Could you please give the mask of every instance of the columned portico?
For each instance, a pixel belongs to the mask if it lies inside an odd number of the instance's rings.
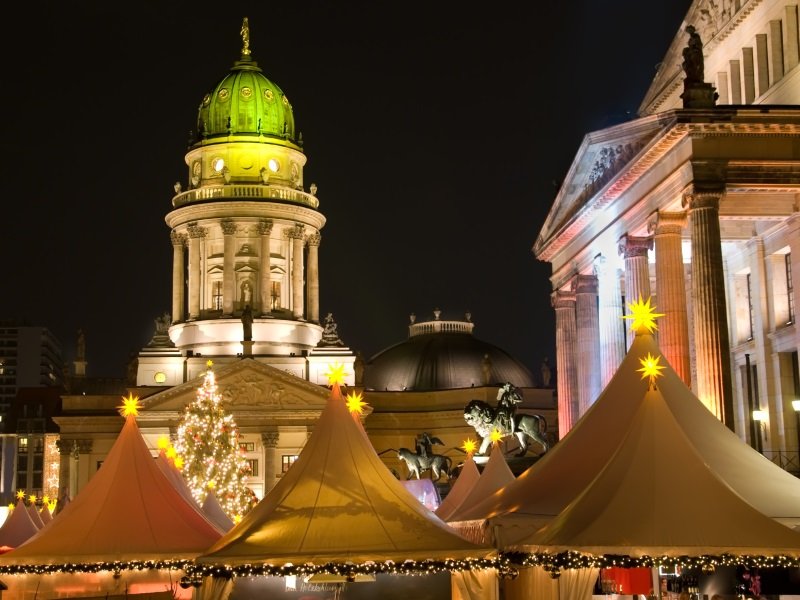
[[[659,321],[658,332],[659,346],[668,362],[687,386],[691,386],[690,351],[689,346],[687,306],[681,235],[687,221],[685,212],[674,212],[658,211],[650,218],[649,229],[654,235],[656,280],[658,299],[658,312],[664,315]]]
[[[696,182],[693,189],[684,194],[684,205],[688,208],[691,225],[693,317],[697,370],[697,396],[712,412],[730,428],[734,430],[734,420],[730,362],[730,347],[727,320],[719,214],[719,204],[724,191],[719,184],[704,185]]]
[[[619,270],[610,264],[606,256],[601,254],[594,258],[594,271],[597,278],[599,302],[598,324],[599,328],[601,390],[610,381],[624,357],[626,346],[625,339]]]
[[[572,282],[575,299],[577,343],[577,354],[578,406],[578,416],[583,415],[594,402],[600,392],[600,352],[597,303],[597,277],[593,275],[576,275]]]
[[[625,299],[627,303],[637,302],[640,297],[645,300],[651,297],[650,278],[648,260],[648,251],[652,249],[653,239],[648,237],[636,237],[628,235],[623,235],[618,242],[618,252],[624,257],[625,273]],[[630,330],[627,337],[627,347],[633,342],[634,334]]]
[[[563,438],[573,426],[579,415],[579,399],[576,364],[577,336],[575,305],[576,301],[575,294],[571,292],[555,291],[551,297],[551,302],[555,310],[556,318],[557,388],[559,419],[559,437]]]

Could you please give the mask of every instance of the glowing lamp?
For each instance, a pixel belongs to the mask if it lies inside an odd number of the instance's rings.
[[[754,421],[759,422],[767,422],[767,412],[763,410],[757,409],[752,411],[752,417]]]
[[[792,403],[792,407],[796,412],[800,412],[800,400],[792,400],[791,405]]]

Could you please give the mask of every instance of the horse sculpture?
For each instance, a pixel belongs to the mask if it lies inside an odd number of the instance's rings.
[[[452,461],[450,457],[438,454],[431,454],[424,456],[413,452],[407,448],[399,448],[397,457],[406,463],[409,473],[406,479],[411,479],[412,475],[416,475],[416,479],[420,479],[420,474],[431,469],[433,481],[438,481],[443,474],[450,477]]]
[[[482,441],[477,453],[481,455],[485,454],[491,442],[491,434],[493,430],[497,430],[504,436],[514,435],[517,439],[521,448],[516,456],[524,456],[528,451],[530,440],[539,443],[545,452],[550,448],[544,435],[547,425],[545,418],[541,415],[529,414],[515,415],[515,407],[523,400],[512,384],[505,384],[498,392],[499,403],[497,410],[483,400],[471,400],[464,409],[464,417],[467,423],[474,428],[477,434],[481,437]]]

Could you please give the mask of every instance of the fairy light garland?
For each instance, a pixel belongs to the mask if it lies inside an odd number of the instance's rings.
[[[600,556],[570,551],[554,554],[542,553],[505,552],[500,555],[511,564],[520,567],[540,566],[553,577],[557,578],[562,570],[589,568],[627,568],[644,567],[648,568],[659,567],[691,569],[697,568],[706,573],[711,573],[719,567],[772,568],[789,568],[800,567],[800,557],[793,557],[785,555],[766,556],[762,555],[732,555],[728,554],[691,556],[687,555],[671,556],[649,556],[633,557],[626,555],[605,554]]]

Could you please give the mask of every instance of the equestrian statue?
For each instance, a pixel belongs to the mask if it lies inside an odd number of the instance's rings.
[[[452,459],[447,456],[434,453],[432,449],[433,444],[444,445],[438,437],[431,436],[427,431],[417,435],[415,439],[415,453],[407,448],[399,448],[398,453],[398,458],[406,463],[408,470],[407,480],[416,475],[416,479],[420,479],[421,474],[429,470],[432,472],[432,479],[437,482],[443,474],[450,478],[452,463]]]
[[[522,402],[522,397],[515,386],[510,383],[506,383],[499,389],[497,397],[498,404],[496,409],[482,400],[471,400],[464,409],[464,417],[467,423],[474,428],[476,432],[483,440],[476,454],[484,455],[491,444],[491,432],[497,429],[504,438],[512,435],[518,439],[520,449],[516,456],[524,456],[528,451],[531,440],[539,443],[545,453],[549,448],[545,435],[547,424],[545,419],[542,415],[530,414],[516,414],[517,405]]]

